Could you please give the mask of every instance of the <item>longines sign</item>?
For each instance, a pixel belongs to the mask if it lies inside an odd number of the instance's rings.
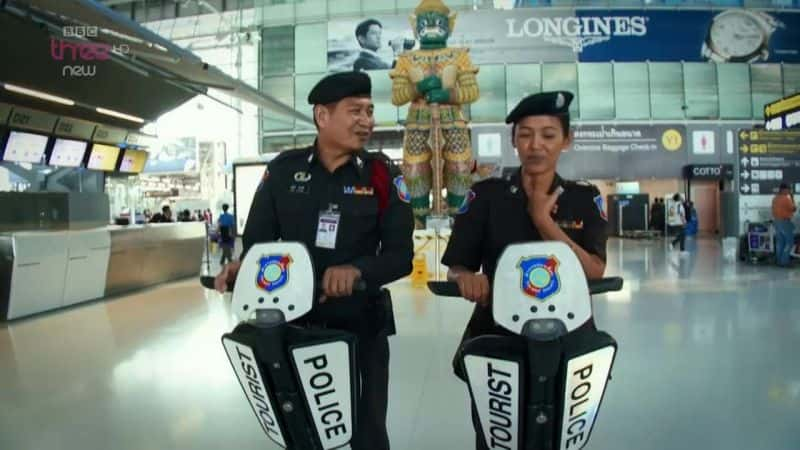
[[[511,10],[459,12],[448,46],[469,48],[472,61],[477,65],[555,62],[677,62],[800,63],[800,13],[764,11],[745,9],[711,10],[661,10],[542,8],[521,8]],[[330,71],[352,70],[355,60],[362,56],[371,63],[363,70],[390,70],[399,53],[420,47],[409,25],[407,15],[396,15],[333,20],[328,23],[328,67]],[[380,22],[368,39],[358,40],[355,34],[358,25],[369,18]]]
[[[523,20],[513,18],[505,19],[508,27],[507,37],[512,39],[519,38],[541,38],[550,43],[570,47],[574,52],[579,53],[587,46],[608,41],[613,37],[620,36],[645,36],[647,32],[647,17],[641,16],[620,16],[590,17],[557,17],[547,18],[533,17]]]

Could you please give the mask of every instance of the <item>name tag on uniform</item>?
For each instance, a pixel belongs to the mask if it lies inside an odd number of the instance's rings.
[[[337,233],[340,220],[340,213],[333,211],[325,211],[320,213],[317,230],[316,242],[316,246],[320,248],[335,249]]]

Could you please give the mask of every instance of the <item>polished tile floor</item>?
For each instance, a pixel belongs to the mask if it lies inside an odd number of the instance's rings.
[[[609,241],[609,275],[624,275],[627,285],[622,292],[595,297],[594,310],[598,326],[615,336],[621,346],[604,405],[587,449],[681,450],[732,449],[800,450],[800,269],[790,270],[725,261],[716,240],[690,241],[688,259],[667,251],[662,241]],[[97,302],[0,326],[0,450],[46,450],[272,449],[247,406],[218,338],[233,327],[227,301],[189,280],[102,302]],[[393,450],[468,449],[473,441],[465,387],[452,376],[449,361],[471,309],[467,303],[451,299],[438,299],[401,281],[393,286],[399,334],[391,339],[390,434]]]

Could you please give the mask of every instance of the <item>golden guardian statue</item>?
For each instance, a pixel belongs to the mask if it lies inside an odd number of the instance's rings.
[[[441,216],[454,213],[460,208],[472,183],[473,158],[470,135],[461,107],[479,99],[479,89],[476,78],[478,68],[472,64],[467,49],[447,47],[447,42],[455,25],[456,15],[440,0],[422,0],[410,18],[415,35],[420,42],[420,49],[401,54],[390,76],[392,80],[392,101],[397,107],[410,102],[404,139],[404,175],[411,197],[411,202],[416,219],[423,224],[428,216]],[[446,210],[443,205],[441,192],[445,186],[447,190]],[[433,212],[430,203],[429,196],[433,188]]]

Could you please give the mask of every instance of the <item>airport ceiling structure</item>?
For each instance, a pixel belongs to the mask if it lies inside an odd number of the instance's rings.
[[[6,45],[0,47],[0,102],[38,109],[51,113],[129,129],[137,129],[198,95],[209,95],[209,89],[215,89],[260,107],[265,111],[311,123],[310,118],[239,80],[206,63],[193,53],[176,45],[107,6],[116,0],[109,0],[103,3],[90,0],[0,0],[0,32]],[[95,69],[93,74],[85,69],[90,66]]]

